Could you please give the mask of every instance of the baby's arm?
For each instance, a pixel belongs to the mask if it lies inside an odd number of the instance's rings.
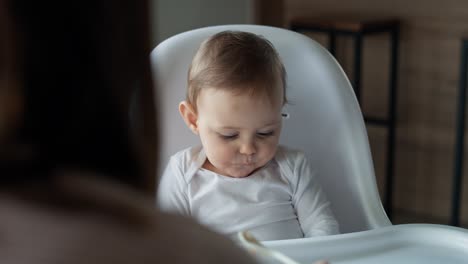
[[[299,155],[294,167],[295,185],[293,199],[293,203],[297,213],[299,221],[305,237],[319,236],[326,235],[339,234],[339,229],[338,224],[331,210],[329,202],[319,183],[314,171],[312,168],[310,163],[304,155]]]
[[[188,186],[186,182],[182,171],[175,158],[171,158],[160,180],[158,188],[156,201],[159,208],[164,211],[168,212],[172,212],[188,216],[190,215],[189,203],[187,193],[187,188]]]

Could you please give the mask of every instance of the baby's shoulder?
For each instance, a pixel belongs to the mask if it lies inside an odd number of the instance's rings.
[[[302,150],[293,148],[288,146],[279,145],[275,156],[275,160],[280,167],[284,173],[290,174],[294,174],[298,170],[305,165],[310,164],[310,160],[306,153]]]
[[[197,160],[197,158],[200,154],[202,150],[202,146],[192,146],[187,148],[186,148],[177,152],[171,156],[171,160],[176,161],[180,163],[191,163]]]
[[[278,163],[286,163],[291,165],[295,164],[304,160],[306,155],[305,155],[304,151],[286,146],[282,145],[279,145],[276,153],[275,158]]]
[[[284,175],[293,182],[297,183],[300,179],[302,174],[303,174],[304,168],[308,168],[312,169],[315,167],[309,156],[305,152],[301,150],[289,147],[283,146],[279,146],[275,158],[277,163],[281,169],[283,175]]]
[[[201,146],[193,146],[182,150],[178,152],[171,156],[170,162],[173,167],[177,168],[184,177],[187,182],[189,182],[193,173],[200,168],[206,158],[204,154],[203,150]]]

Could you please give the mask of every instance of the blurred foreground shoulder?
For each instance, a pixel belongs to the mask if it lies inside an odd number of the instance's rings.
[[[166,248],[167,252],[174,252],[164,255],[172,263],[192,262],[193,263],[255,263],[255,261],[242,249],[231,240],[208,229],[196,223],[192,220],[183,216],[162,213],[158,213],[158,225],[159,241],[164,244],[167,240]],[[174,251],[175,248],[178,250]]]
[[[67,194],[62,200],[52,199],[58,202],[47,203],[36,200],[26,199],[13,193],[0,193],[0,231],[2,235],[0,251],[0,264],[29,263],[43,264],[64,263],[72,264],[81,263],[119,264],[130,263],[148,264],[161,263],[254,263],[249,254],[237,246],[234,242],[203,227],[188,218],[163,213],[156,210],[151,199],[134,192],[125,187],[112,184],[102,184],[96,181],[68,178],[60,185]],[[64,206],[64,198],[73,201]],[[39,192],[43,198],[47,193]]]

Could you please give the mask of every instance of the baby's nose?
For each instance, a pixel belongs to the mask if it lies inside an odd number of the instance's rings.
[[[248,142],[241,145],[240,149],[240,153],[244,155],[252,155],[256,153],[256,149],[254,144]]]

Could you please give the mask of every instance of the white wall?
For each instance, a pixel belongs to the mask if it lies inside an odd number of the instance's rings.
[[[192,29],[211,25],[232,24],[238,24],[253,23],[254,19],[254,0],[153,0],[153,39],[154,45],[173,35]]]

